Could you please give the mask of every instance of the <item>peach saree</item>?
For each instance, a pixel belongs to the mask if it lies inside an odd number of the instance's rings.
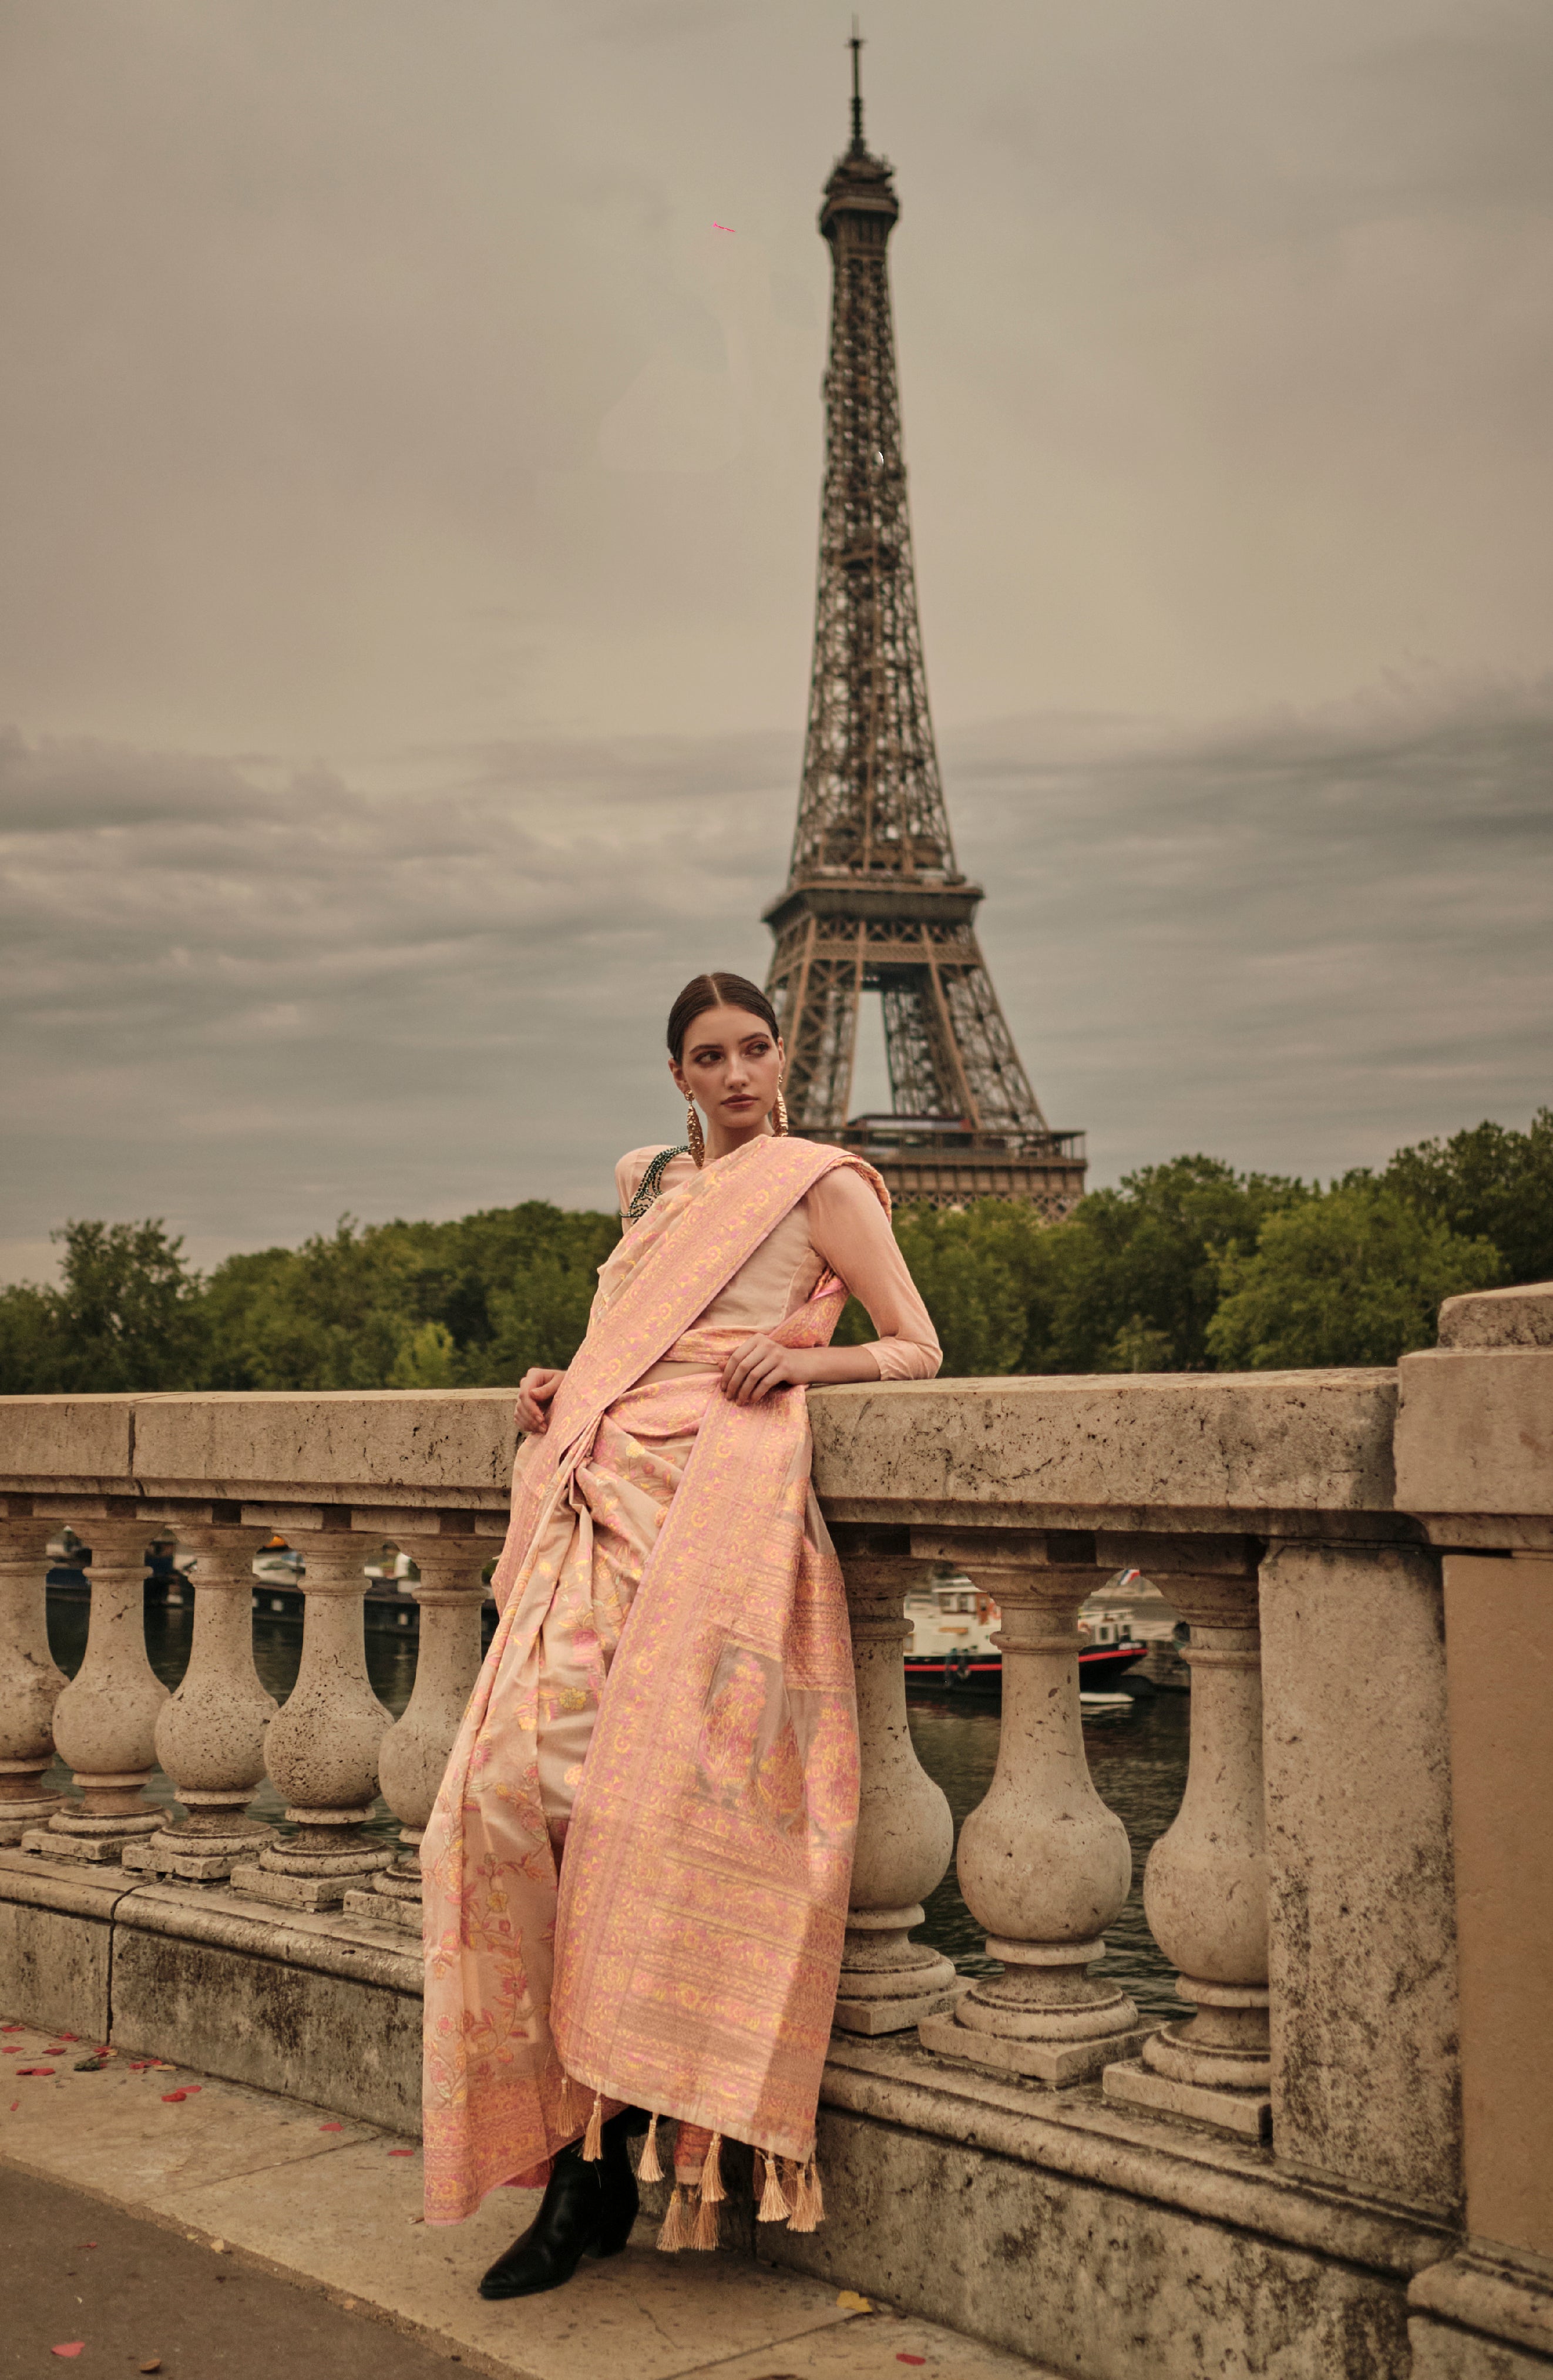
[[[461,2220],[494,2185],[533,2169],[582,2131],[588,2103],[635,2104],[798,2161],[807,2158],[839,1970],[857,1807],[857,1742],[849,1638],[840,1570],[811,1509],[805,1391],[792,1387],[742,1408],[721,1395],[719,1365],[744,1334],[693,1326],[768,1235],[831,1167],[856,1165],[889,1205],[878,1175],[833,1147],[762,1138],[659,1199],[603,1266],[587,1338],[556,1395],[547,1432],[519,1448],[511,1525],[492,1585],[502,1616],[451,1757],[424,1843],[426,2215],[433,2223]],[[831,1278],[773,1334],[791,1346],[828,1343],[848,1292]]]

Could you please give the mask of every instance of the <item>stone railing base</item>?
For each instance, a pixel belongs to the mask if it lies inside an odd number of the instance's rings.
[[[1485,2277],[1445,2226],[1280,2170],[1260,2143],[1110,2102],[1094,2083],[1060,2092],[929,2054],[910,2042],[835,2035],[823,2083],[819,2145],[829,2217],[811,2236],[763,2228],[761,2255],[860,2289],[1086,2380],[1198,2380],[1206,2337],[1223,2373],[1284,2372],[1321,2380],[1529,2380],[1546,2362],[1526,2342],[1531,2292],[1495,2267]],[[143,1881],[121,1868],[79,1866],[0,1850],[0,2004],[6,2012],[411,2133],[419,2130],[422,1967],[418,1947],[364,1888],[343,1912],[281,1912],[219,1886]],[[1434,2361],[1409,2359],[1409,2315]]]
[[[1060,2042],[1019,2039],[976,2031],[961,2023],[952,2013],[925,2019],[916,2029],[921,2046],[938,2057],[954,2059],[1002,2075],[1021,2078],[1053,2091],[1096,2081],[1111,2062],[1136,2055],[1154,2028],[1131,2029],[1091,2041]]]
[[[1138,2058],[1106,2066],[1102,2078],[1103,2095],[1110,2101],[1213,2126],[1256,2141],[1271,2138],[1271,2100],[1268,2091],[1195,2082],[1156,2071]]]
[[[422,1965],[418,1946],[386,1926],[340,1912],[278,1912],[212,1885],[143,1881],[120,1867],[82,1870],[18,1851],[0,1851],[0,2000],[14,2016],[143,2055],[167,2057],[213,2075],[327,2107],[401,2132],[419,2132]]]
[[[423,1929],[423,1908],[419,1874],[412,1878],[400,1876],[395,1869],[385,1869],[373,1877],[369,1887],[346,1891],[342,1904],[343,1913],[398,1930],[420,1944]]]
[[[26,1853],[39,1855],[52,1862],[95,1866],[119,1867],[126,1848],[131,1842],[154,1831],[162,1822],[154,1814],[138,1827],[109,1835],[66,1832],[48,1826],[27,1830],[21,1835],[20,1849]]]
[[[1438,2224],[1280,2171],[1267,2147],[1109,2104],[1094,2085],[1059,2094],[943,2060],[908,2044],[833,2040],[822,2092],[819,2147],[829,2213],[817,2233],[762,2236],[761,2252],[781,2263],[884,2299],[1085,2380],[1198,2380],[1209,2365],[1224,2374],[1286,2374],[1295,2380],[1410,2380],[1408,2282],[1450,2252],[1455,2239]],[[1464,2366],[1462,2380],[1498,2380],[1500,2365]]]
[[[1472,2242],[1454,2255],[1418,2275],[1408,2294],[1413,2380],[1545,2380],[1553,2371],[1553,2261],[1511,2255],[1487,2242]]]

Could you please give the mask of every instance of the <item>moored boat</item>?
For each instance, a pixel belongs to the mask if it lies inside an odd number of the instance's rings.
[[[991,1639],[1001,1621],[997,1603],[964,1575],[940,1575],[909,1595],[904,1610],[913,1631],[904,1657],[907,1690],[923,1694],[1001,1699],[1001,1654]],[[1101,1612],[1080,1620],[1080,1632],[1086,1639],[1078,1656],[1081,1697],[1114,1694],[1119,1682],[1147,1656],[1148,1645],[1133,1638],[1126,1614]]]

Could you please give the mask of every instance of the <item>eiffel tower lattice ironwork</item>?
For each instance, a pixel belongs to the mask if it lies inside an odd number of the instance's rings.
[[[951,1206],[987,1194],[1033,1201],[1056,1217],[1082,1196],[1086,1162],[1081,1135],[1049,1128],[1003,1017],[974,929],[983,890],[964,878],[955,859],[934,748],[916,607],[885,250],[899,211],[889,167],[863,141],[858,38],[853,37],[852,142],[827,182],[819,227],[831,247],[833,282],[817,615],[806,755],[789,883],[763,914],[777,941],[769,982],[788,1050],[785,1098],[795,1130],[855,1148],[880,1167],[895,1197]],[[881,994],[892,1112],[848,1118],[861,995]]]

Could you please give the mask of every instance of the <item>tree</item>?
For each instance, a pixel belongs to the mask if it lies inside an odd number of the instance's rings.
[[[1219,1263],[1228,1254],[1253,1249],[1266,1219],[1312,1196],[1298,1181],[1255,1174],[1240,1176],[1225,1162],[1199,1154],[1145,1168],[1085,1198],[1069,1220],[1049,1232],[1031,1276],[1033,1295],[1021,1368],[1031,1371],[1098,1372],[1117,1369],[1202,1369],[1211,1362],[1206,1334],[1219,1300]]]
[[[51,1236],[65,1248],[58,1288],[23,1284],[0,1293],[0,1381],[6,1393],[102,1392],[176,1388],[199,1382],[206,1337],[200,1277],[184,1261],[182,1237],[170,1238],[161,1218],[137,1223],[70,1221]]]
[[[1491,1240],[1504,1259],[1507,1283],[1553,1281],[1553,1109],[1544,1107],[1524,1134],[1486,1121],[1443,1142],[1433,1139],[1396,1152],[1379,1179],[1461,1236]]]
[[[897,1238],[941,1341],[945,1377],[982,1377],[1010,1372],[1017,1364],[1025,1334],[1026,1308],[1018,1260],[1021,1220],[1010,1230],[999,1230],[999,1222],[1018,1213],[988,1200],[962,1212],[942,1212],[921,1207],[904,1210],[897,1223]],[[863,1318],[857,1336],[872,1337],[872,1330]]]
[[[1361,1175],[1350,1178],[1326,1194],[1268,1218],[1254,1253],[1230,1252],[1220,1265],[1223,1299],[1206,1333],[1209,1352],[1221,1370],[1391,1364],[1404,1352],[1435,1344],[1438,1306],[1447,1296],[1496,1284],[1504,1271],[1498,1249],[1484,1238],[1466,1239],[1398,1193]]]

